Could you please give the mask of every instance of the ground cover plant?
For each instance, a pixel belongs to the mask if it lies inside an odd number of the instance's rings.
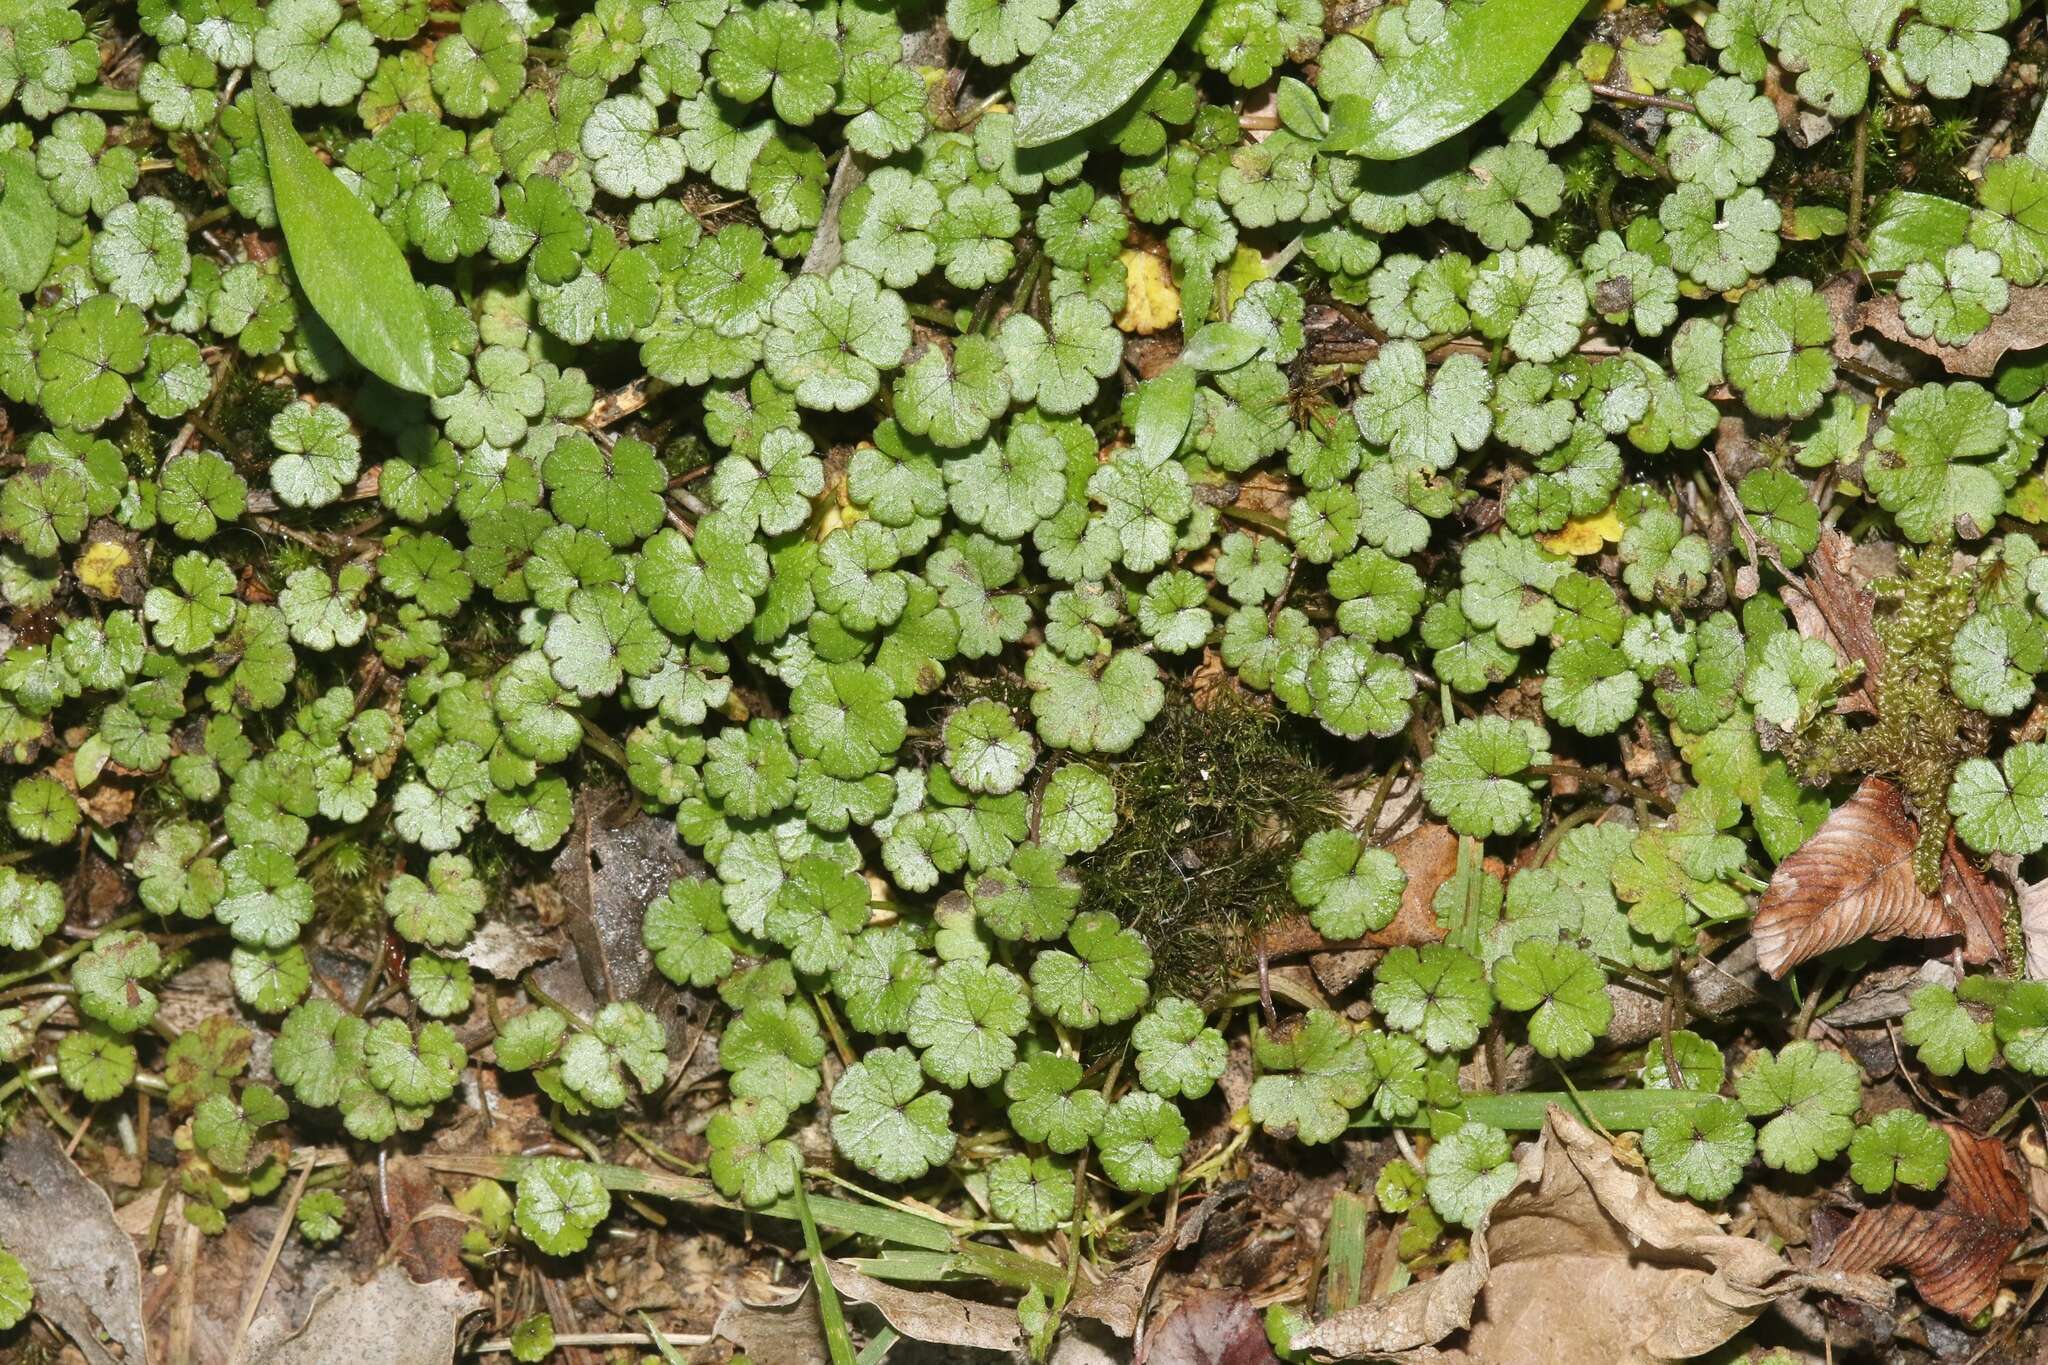
[[[2048,1062],[2048,630],[2048,159],[2042,18],[2001,0],[1724,0],[1722,4],[1268,0],[474,0],[0,0],[0,1356],[30,1360],[617,1360],[1146,1359],[2030,1360],[2038,1350]]]

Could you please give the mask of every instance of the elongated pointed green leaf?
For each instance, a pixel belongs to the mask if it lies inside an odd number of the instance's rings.
[[[1133,425],[1133,442],[1138,452],[1152,463],[1162,462],[1176,454],[1191,422],[1196,392],[1196,372],[1192,366],[1183,364],[1170,367],[1137,389]]]
[[[1378,160],[1394,160],[1419,153],[1466,129],[1499,106],[1537,72],[1583,6],[1583,0],[1486,0],[1477,6],[1453,11],[1441,39],[1385,64],[1383,82],[1371,96],[1341,95],[1331,105],[1326,149]]]
[[[297,135],[286,107],[261,85],[254,95],[277,210],[293,269],[310,304],[354,358],[370,372],[401,389],[425,395],[433,393],[433,344],[424,301],[400,250],[374,216]]]
[[[1459,1107],[1465,1119],[1509,1130],[1540,1130],[1549,1107],[1557,1106],[1583,1121],[1595,1122],[1611,1131],[1639,1131],[1666,1110],[1695,1106],[1713,1099],[1711,1095],[1696,1091],[1657,1089],[1630,1089],[1569,1092],[1513,1092],[1502,1094],[1467,1094]],[[1352,1121],[1351,1127],[1370,1128],[1390,1126],[1367,1110]],[[1428,1126],[1426,1113],[1396,1126]]]
[[[1027,148],[1048,144],[1092,126],[1119,110],[1162,65],[1200,6],[1199,0],[1078,0],[1062,16],[1045,45],[1015,76],[1010,84],[1017,101],[1016,145]]]
[[[50,199],[33,157],[21,150],[0,154],[0,285],[17,294],[31,293],[40,286],[54,258],[62,218]]]

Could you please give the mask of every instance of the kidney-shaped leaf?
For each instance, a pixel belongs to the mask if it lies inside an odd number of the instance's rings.
[[[1049,144],[1094,125],[1120,109],[1157,70],[1176,45],[1199,6],[1199,0],[1078,0],[1060,19],[1046,43],[1010,82],[1017,102],[1016,144],[1025,148]]]
[[[299,138],[286,107],[261,85],[254,96],[278,214],[294,271],[309,302],[355,359],[374,374],[397,387],[427,396],[433,394],[433,341],[422,295],[412,278],[402,252],[370,211]]]
[[[1582,0],[1484,0],[1480,4],[1451,12],[1441,39],[1387,62],[1382,82],[1371,95],[1341,95],[1332,103],[1326,149],[1376,160],[1396,160],[1425,150],[1464,130],[1499,106],[1536,73],[1583,6]]]

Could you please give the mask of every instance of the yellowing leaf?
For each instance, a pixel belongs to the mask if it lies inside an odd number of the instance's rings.
[[[128,546],[113,540],[96,540],[76,558],[73,569],[80,583],[90,591],[104,598],[113,599],[122,595],[121,574],[134,563],[134,553]]]
[[[1599,553],[1604,545],[1618,543],[1622,537],[1624,528],[1612,505],[1596,515],[1570,520],[1556,533],[1538,538],[1539,544],[1551,552],[1579,557]]]
[[[2007,497],[2005,507],[2006,512],[2032,525],[2039,525],[2048,521],[2048,480],[2036,473],[2022,481]]]
[[[1638,94],[1650,94],[1669,86],[1677,68],[1686,59],[1683,39],[1677,31],[1666,29],[1646,43],[1632,36],[1624,39],[1622,46],[1622,64],[1627,76],[1627,86]]]
[[[1238,246],[1227,266],[1224,310],[1226,315],[1251,285],[1268,277],[1264,257],[1254,247]]]
[[[1116,319],[1116,326],[1124,332],[1150,336],[1171,326],[1180,318],[1180,295],[1172,279],[1168,263],[1160,256],[1139,249],[1127,249],[1119,254],[1126,272],[1127,305]]]

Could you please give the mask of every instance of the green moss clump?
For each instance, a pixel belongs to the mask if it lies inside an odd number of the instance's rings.
[[[1964,759],[1985,752],[1989,739],[1988,718],[1958,701],[1949,686],[1950,652],[1954,638],[1973,610],[1981,572],[1953,573],[1951,547],[1939,545],[1902,554],[1900,575],[1871,583],[1881,607],[1873,623],[1885,654],[1872,679],[1878,714],[1876,723],[1853,731],[1839,714],[1824,715],[1789,740],[1784,751],[1794,773],[1807,785],[1824,785],[1847,774],[1883,775],[1899,781],[1920,824],[1915,859],[1916,881],[1930,895],[1939,888],[1941,862],[1951,823],[1946,797],[1956,769]]]
[[[1128,756],[1108,770],[1118,801],[1118,829],[1101,849],[1078,860],[1086,909],[1108,909],[1145,939],[1154,956],[1156,990],[1200,997],[1212,994],[1247,965],[1257,933],[1290,907],[1287,871],[1303,837],[1339,821],[1333,776],[1318,761],[1313,747],[1283,716],[1233,691],[1223,691],[1203,705],[1177,692]]]

